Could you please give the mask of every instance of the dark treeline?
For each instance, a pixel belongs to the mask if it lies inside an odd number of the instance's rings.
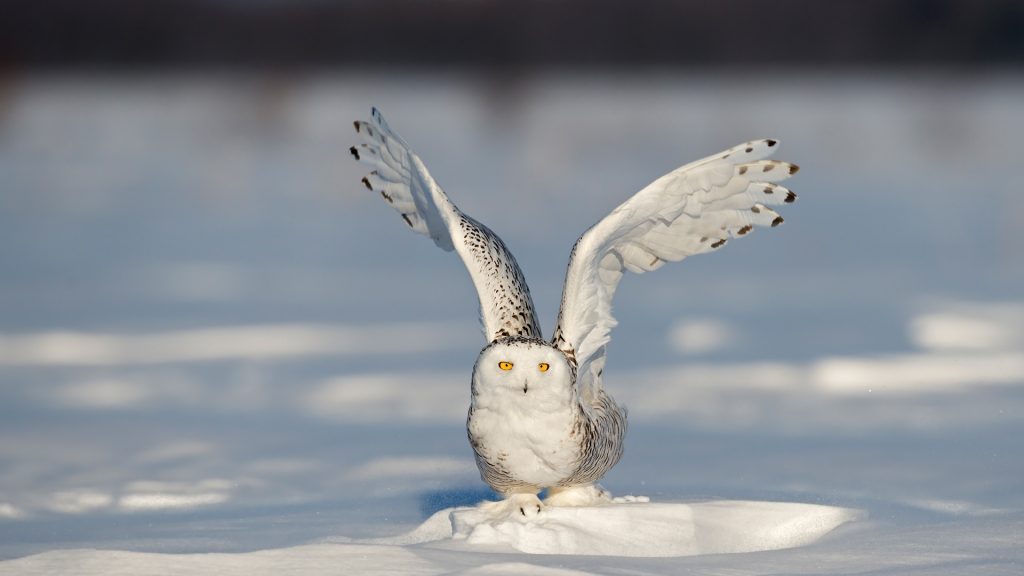
[[[41,68],[124,67],[427,66],[534,68],[554,67],[707,66],[767,64],[800,65],[938,66],[1019,65],[1024,62],[1024,3],[1020,0],[750,0],[685,1],[597,0],[351,0],[1,0],[0,5],[0,61],[4,66]]]

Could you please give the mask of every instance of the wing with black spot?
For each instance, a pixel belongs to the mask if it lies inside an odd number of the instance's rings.
[[[652,182],[583,234],[572,249],[553,344],[577,360],[581,389],[599,385],[611,329],[616,325],[610,302],[625,271],[642,273],[659,268],[669,262],[721,248],[731,238],[747,235],[756,226],[778,226],[783,218],[767,205],[795,202],[796,195],[777,183],[796,173],[797,165],[767,159],[777,148],[777,141],[768,139],[749,142],[681,167]]]
[[[374,107],[371,121],[355,121],[354,128],[364,141],[349,150],[356,159],[373,166],[373,170],[361,180],[363,186],[380,195],[383,200],[400,214],[404,222],[415,231],[431,237],[436,245],[447,251],[456,250],[468,270],[479,296],[481,320],[487,341],[507,336],[542,337],[527,284],[518,264],[501,239],[485,226],[458,210],[431,176],[421,160],[399,136],[391,130],[380,112]]]

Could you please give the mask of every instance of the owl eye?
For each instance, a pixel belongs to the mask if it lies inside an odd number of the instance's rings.
[[[499,368],[504,371],[507,371],[512,369],[513,365],[512,363],[505,361],[500,361],[498,364]]]
[[[542,372],[547,372],[550,367],[551,366],[547,363],[541,363],[538,365],[538,369]]]

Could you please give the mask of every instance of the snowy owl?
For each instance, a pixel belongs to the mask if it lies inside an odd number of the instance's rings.
[[[622,457],[627,412],[603,389],[602,374],[611,330],[616,324],[610,303],[624,272],[644,273],[689,256],[720,249],[729,239],[749,234],[755,226],[778,226],[784,219],[766,205],[794,202],[797,195],[777,183],[797,172],[797,165],[767,159],[777,148],[777,140],[765,139],[748,142],[673,170],[649,184],[580,236],[570,255],[557,323],[551,340],[544,341],[524,275],[499,236],[457,208],[402,138],[390,129],[380,112],[373,108],[371,122],[356,121],[353,126],[364,142],[349,149],[353,156],[375,168],[360,181],[368,189],[378,193],[415,232],[430,236],[441,249],[458,252],[476,288],[486,343],[473,367],[467,430],[482,479],[504,498],[492,506],[494,513],[533,517],[547,505],[580,505],[608,499],[608,495],[596,484]],[[542,502],[537,495],[546,489],[548,497]]]

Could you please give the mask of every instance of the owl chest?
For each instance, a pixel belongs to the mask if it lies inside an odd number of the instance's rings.
[[[518,481],[542,487],[554,485],[574,471],[579,461],[580,445],[573,434],[575,419],[573,410],[568,406],[553,411],[533,409],[526,402],[496,406],[474,407],[468,423],[470,436],[480,457],[506,472]]]

